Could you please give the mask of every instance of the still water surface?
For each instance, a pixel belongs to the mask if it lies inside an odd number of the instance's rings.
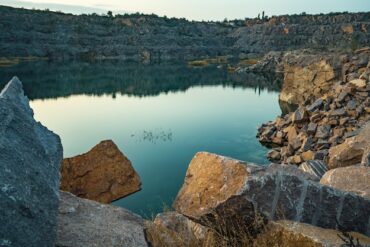
[[[61,136],[65,158],[86,152],[102,140],[112,139],[132,162],[142,181],[142,191],[112,203],[129,209],[148,218],[163,210],[163,206],[170,206],[183,182],[188,165],[195,153],[199,151],[205,151],[233,157],[242,160],[263,164],[269,163],[265,157],[267,149],[260,144],[255,137],[257,127],[262,123],[274,118],[281,113],[278,102],[278,87],[271,77],[259,75],[253,75],[242,78],[233,78],[224,71],[216,68],[192,69],[182,65],[160,65],[150,66],[114,63],[92,64],[83,63],[71,64],[53,64],[45,63],[23,64],[8,68],[0,68],[1,83],[3,84],[15,74],[23,81],[26,93],[30,96],[36,119]]]

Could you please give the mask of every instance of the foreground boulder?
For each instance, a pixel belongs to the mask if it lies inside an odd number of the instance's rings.
[[[204,246],[204,244],[208,238],[211,242],[212,237],[212,233],[210,229],[192,221],[186,217],[176,212],[166,212],[157,215],[153,223],[148,223],[147,236],[149,241],[153,247],[167,247],[200,246]]]
[[[79,197],[94,200],[103,203],[108,203],[126,196],[140,190],[141,181],[138,175],[133,168],[130,161],[122,153],[112,141],[108,140],[109,141],[103,141],[97,145],[87,153],[71,158],[64,159],[61,170],[62,179],[61,180],[61,189],[72,193]]]
[[[363,157],[368,155],[367,151],[370,147],[370,122],[368,122],[358,133],[356,136],[346,139],[345,142],[330,149],[329,152],[329,160],[328,165],[330,169],[331,169],[359,164],[367,158]]]
[[[53,246],[56,238],[56,224],[59,199],[59,168],[63,153],[60,138],[39,123],[34,120],[32,110],[29,105],[28,99],[24,94],[21,83],[15,76],[6,86],[0,94],[0,211],[0,246]]]
[[[346,246],[344,242],[340,237],[342,233],[336,230],[329,229],[325,229],[307,224],[283,220],[282,221],[270,222],[266,227],[263,233],[259,234],[253,244],[254,247],[282,247],[280,246],[289,247],[323,247]],[[363,246],[370,244],[370,238],[358,233],[351,232],[350,234],[354,239],[358,239],[360,244]]]
[[[109,246],[116,247],[120,246],[131,247],[141,247],[148,246],[145,239],[144,230],[144,222],[142,218],[122,208],[107,205],[103,205],[93,201],[79,198],[67,192],[61,192],[58,222],[58,231],[56,245],[58,247],[83,247],[87,246],[96,247],[102,247]]]
[[[197,153],[190,164],[185,178],[185,182],[174,203],[174,208],[180,213],[196,221],[211,227],[218,224],[216,219],[221,218],[231,222],[235,221],[235,218],[242,219],[246,225],[254,221],[257,215],[272,220],[284,219],[311,224],[319,227],[335,229],[340,223],[346,231],[355,231],[363,234],[370,235],[368,224],[370,216],[370,201],[354,194],[344,192],[327,187],[314,182],[315,178],[293,166],[274,165],[264,168],[208,153]]]
[[[355,193],[370,200],[370,167],[368,167],[357,165],[359,166],[352,166],[340,168],[333,169],[327,172],[322,178],[320,182],[321,184],[325,185],[341,190]]]

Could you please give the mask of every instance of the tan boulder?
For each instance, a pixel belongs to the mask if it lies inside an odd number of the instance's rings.
[[[325,229],[307,224],[290,221],[282,220],[283,221],[271,222],[266,226],[266,229],[263,233],[259,234],[253,244],[254,247],[327,247],[332,247],[341,246],[345,244],[342,239],[339,238],[338,234],[341,235],[340,231],[329,229]],[[365,245],[370,244],[370,238],[358,233],[351,232],[350,235],[359,240],[360,244]]]
[[[176,212],[167,212],[156,215],[154,222],[147,222],[147,228],[146,232],[147,238],[153,247],[172,247],[195,246],[202,246],[208,239],[212,238],[212,231],[208,228],[199,224]]]
[[[302,153],[302,159],[305,161],[313,160],[314,159],[314,155],[315,153],[313,151],[309,150],[307,151]]]
[[[359,164],[363,159],[364,154],[366,149],[370,148],[370,123],[367,123],[362,129],[358,135],[350,138],[347,138],[344,143],[333,147],[329,150],[329,160],[328,165],[329,169],[332,169],[340,167],[344,167]]]
[[[185,183],[183,187],[180,191],[174,203],[174,208],[181,213],[190,216],[200,216],[208,213],[210,209],[217,207],[221,203],[227,200],[232,195],[238,194],[243,186],[249,173],[248,168],[244,162],[225,157],[203,152],[196,154],[192,160],[187,171],[185,179]]]
[[[236,224],[249,228],[253,227],[256,219],[261,218],[273,220],[286,219],[311,224],[316,226],[334,229],[340,224],[346,227],[346,231],[353,231],[365,234],[369,234],[367,227],[370,215],[370,201],[352,193],[348,193],[324,186],[317,182],[317,177],[303,171],[294,166],[273,164],[268,167],[263,167],[208,153],[197,153],[191,162],[187,171],[184,184],[179,192],[173,205],[177,212],[201,224],[213,229],[221,224],[227,226],[226,229],[231,228]],[[359,206],[354,208],[351,203],[355,201]],[[343,208],[339,213],[338,208]]]
[[[325,173],[323,177],[321,178],[320,183],[340,190],[351,192],[355,193],[370,200],[370,167],[367,167],[359,165],[357,166],[352,166],[333,169]]]
[[[108,203],[126,196],[140,190],[141,181],[139,177],[133,168],[130,161],[122,153],[112,141],[108,140],[109,141],[103,141],[97,145],[87,153],[71,158],[64,158],[61,169],[61,190],[67,191],[79,197],[89,199],[103,203]]]
[[[357,87],[362,88],[366,87],[366,81],[362,79],[355,79],[351,81],[350,80],[350,84],[351,84]]]
[[[313,61],[309,64],[298,65],[296,64],[290,65],[292,64],[286,63],[284,66],[284,81],[282,90],[280,94],[279,99],[284,102],[291,104],[303,104],[307,100],[320,97],[329,91],[335,77],[336,77],[335,72],[333,66],[326,60],[325,59],[318,61]]]

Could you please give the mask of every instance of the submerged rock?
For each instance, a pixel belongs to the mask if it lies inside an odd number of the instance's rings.
[[[355,193],[370,200],[370,167],[368,167],[357,165],[359,166],[352,166],[333,169],[329,171],[321,178],[320,183],[340,190],[351,192]]]
[[[67,192],[61,192],[58,221],[58,231],[56,245],[58,247],[83,247],[87,246],[94,247],[103,247],[107,246],[116,247],[143,247],[148,245],[145,239],[144,230],[144,223],[143,219],[136,215],[125,209],[108,205],[104,205],[93,201],[79,198]]]
[[[122,153],[112,141],[108,140],[100,143],[88,152],[84,154],[71,158],[64,159],[61,171],[62,178],[61,181],[61,189],[72,193],[80,197],[89,199],[104,203],[108,203],[126,196],[140,190],[141,181],[139,177],[133,168],[130,161]]]
[[[284,219],[311,224],[319,227],[335,229],[340,223],[346,231],[353,231],[369,235],[368,224],[370,216],[370,201],[354,194],[344,192],[327,187],[315,182],[316,178],[304,172],[293,166],[275,165],[264,168],[208,153],[197,153],[190,164],[185,179],[185,183],[178,194],[173,206],[180,213],[210,227],[217,225],[217,219],[222,218],[231,224],[236,219],[243,219],[245,225],[254,221],[258,214],[267,219],[274,220]]]
[[[28,99],[24,94],[21,82],[15,76],[6,86],[0,94],[0,220],[0,246],[53,246],[55,241],[59,198],[59,169],[63,153],[61,142],[58,136],[34,120],[32,110],[29,105]]]

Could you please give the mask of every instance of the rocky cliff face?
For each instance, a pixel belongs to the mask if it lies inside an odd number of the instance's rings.
[[[29,105],[27,97],[23,94],[22,84],[17,78],[13,78],[7,85],[0,94],[0,164],[1,168],[0,177],[0,246],[53,246],[56,236],[57,212],[59,200],[59,167],[63,155],[62,147],[59,137],[33,119],[33,112]]]
[[[286,16],[274,17],[266,21],[256,20],[237,21],[224,23],[208,22],[190,22],[183,19],[174,19],[162,18],[152,15],[134,15],[110,17],[106,16],[88,15],[77,16],[47,11],[37,11],[0,7],[0,57],[26,57],[30,56],[47,57],[54,60],[67,59],[88,59],[111,58],[149,62],[172,59],[187,60],[223,55],[231,55],[243,57],[263,55],[271,51],[282,51],[306,48],[310,48],[322,50],[333,49],[355,49],[370,42],[370,13],[346,14]]]
[[[339,49],[356,49],[368,42],[369,38],[368,31],[370,27],[369,23],[370,17],[369,13],[350,14],[342,13],[337,14],[319,15],[297,15],[272,17],[266,22],[262,22],[250,20],[246,22],[247,27],[243,27],[233,32],[232,36],[238,38],[234,46],[240,49],[245,53],[266,53],[272,51],[282,51],[311,48],[316,50]]]

